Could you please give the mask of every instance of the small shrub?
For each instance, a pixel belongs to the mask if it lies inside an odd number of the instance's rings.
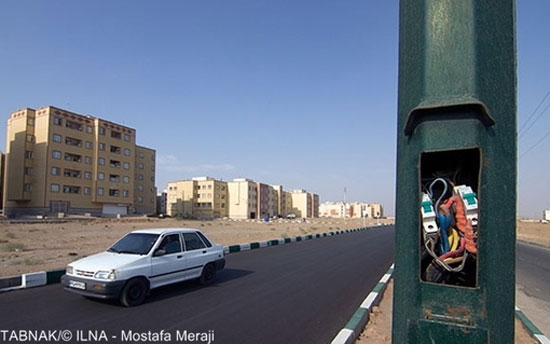
[[[8,251],[22,251],[25,249],[25,245],[21,243],[9,243],[5,246]]]
[[[6,232],[6,237],[10,238],[8,239],[13,239],[15,238],[15,234],[14,234],[10,232],[8,232],[7,234]]]

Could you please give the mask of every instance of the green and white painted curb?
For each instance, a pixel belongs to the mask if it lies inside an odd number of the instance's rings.
[[[65,269],[45,271],[24,274],[10,277],[0,278],[0,292],[3,292],[47,285],[52,284],[59,283],[62,275],[65,274]],[[366,227],[313,234],[291,238],[276,239],[260,242],[256,242],[238,245],[224,246],[224,254],[234,253],[249,250],[274,246],[281,245],[289,243],[302,241],[354,232],[362,231],[373,228],[383,227],[387,225],[384,225],[372,227]]]
[[[369,315],[373,307],[379,304],[389,281],[394,271],[394,264],[392,264],[386,273],[382,277],[378,283],[364,300],[345,326],[332,341],[331,344],[347,344],[354,343],[369,320]]]
[[[65,269],[58,270],[44,271],[39,272],[29,273],[21,275],[4,278],[0,278],[0,292],[43,286],[45,285],[59,283],[62,275],[65,274]]]
[[[359,228],[336,231],[299,236],[292,238],[284,238],[265,241],[259,242],[255,242],[237,245],[224,246],[224,254],[227,254],[262,248],[286,244],[290,243],[304,241],[319,238],[327,237],[349,233],[357,232],[366,230],[374,228],[383,227],[378,225],[377,227],[363,227]]]
[[[393,263],[392,265],[380,280],[374,289],[369,294],[345,326],[332,341],[331,344],[349,344],[355,342],[368,322],[370,313],[373,307],[379,304],[385,290],[394,270],[395,265]],[[550,344],[550,339],[528,319],[528,318],[516,305],[515,312],[516,316],[522,323],[531,336],[541,344]]]
[[[518,317],[521,322],[526,329],[538,342],[538,343],[545,344],[550,344],[550,339],[539,330],[527,317],[516,305],[515,310],[516,317]]]

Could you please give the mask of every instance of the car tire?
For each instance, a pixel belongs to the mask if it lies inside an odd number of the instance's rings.
[[[127,307],[131,307],[139,305],[144,301],[147,294],[147,284],[143,279],[137,278],[131,280],[127,282],[123,289],[121,293],[120,300],[121,304]]]
[[[216,269],[212,263],[206,265],[203,269],[203,271],[199,280],[202,285],[208,285],[212,283],[214,281],[216,273]]]

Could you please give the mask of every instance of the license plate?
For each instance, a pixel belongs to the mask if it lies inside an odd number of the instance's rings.
[[[85,290],[86,288],[86,284],[83,282],[70,280],[69,283],[69,287],[78,289]]]

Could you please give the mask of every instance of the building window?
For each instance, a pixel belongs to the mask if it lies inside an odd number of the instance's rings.
[[[144,158],[144,154],[141,152],[138,154],[139,158],[143,159]]]
[[[137,196],[137,201],[138,203],[142,203],[143,201],[143,197],[139,196],[138,198]]]
[[[76,194],[80,194],[80,187],[78,186],[74,186],[64,185],[63,188],[63,193],[69,193]]]
[[[102,196],[103,196],[104,192],[104,189],[100,187],[98,188],[97,189],[97,195]]]
[[[152,161],[155,161],[155,155],[152,155],[151,158]]]
[[[126,156],[130,156],[131,153],[129,149],[124,149],[124,155]]]
[[[64,172],[64,177],[80,178],[81,176],[81,172],[77,170],[67,169],[65,169]]]
[[[59,192],[60,187],[59,184],[51,184],[50,187],[50,191],[53,192]]]
[[[59,151],[54,150],[53,152],[52,150],[52,158],[57,159],[61,159],[61,152]]]
[[[123,190],[122,194],[124,198],[130,197],[129,196],[129,191],[127,190]]]
[[[27,175],[32,175],[32,168],[30,167],[25,167],[24,170],[24,174]]]
[[[27,142],[34,143],[35,141],[35,137],[36,136],[27,134],[26,137]]]
[[[137,167],[139,168],[137,169],[144,169],[144,164],[142,163],[138,163]]]
[[[62,118],[55,116],[53,118],[53,124],[56,125],[61,126],[62,124]]]
[[[121,139],[121,137],[122,137],[120,132],[112,130],[111,131],[111,136],[112,138]]]
[[[30,184],[24,184],[24,191],[27,192],[31,192],[32,190],[32,185]]]
[[[105,165],[105,159],[103,158],[98,158],[98,164],[101,165]]]
[[[34,118],[28,118],[28,125],[33,126],[34,126]]]
[[[121,166],[121,162],[116,160],[110,160],[110,167],[116,168],[120,168]]]
[[[103,143],[99,143],[98,145],[98,149],[103,151],[104,149],[105,151],[105,144]]]
[[[225,203],[221,203],[221,208],[225,208]]]
[[[87,149],[91,149],[92,147],[92,142],[88,141],[86,141],[85,146]]]
[[[91,164],[92,158],[88,156],[86,156],[85,159],[85,163],[87,164]]]
[[[33,152],[31,151],[25,151],[25,158],[29,159],[33,159]]]
[[[84,174],[84,178],[87,179],[91,179],[91,172],[89,171],[85,171]]]
[[[81,162],[81,155],[74,154],[70,153],[65,153],[65,157],[64,160],[66,161],[77,162]]]
[[[84,187],[83,192],[85,195],[90,195],[91,193],[91,188],[87,187]]]
[[[109,177],[110,182],[120,182],[120,177],[121,176],[117,175],[110,174]]]
[[[116,146],[111,145],[110,147],[110,151],[111,153],[120,154],[121,152],[121,148]]]
[[[56,176],[60,175],[60,168],[56,167],[52,167],[51,170],[51,174]]]
[[[143,174],[138,174],[138,180],[143,181],[144,179],[144,178]]]
[[[98,174],[98,180],[104,180],[104,173],[100,172]]]
[[[138,191],[143,192],[144,189],[142,185],[138,185],[137,187]]]
[[[79,147],[82,147],[82,140],[77,139],[68,137],[66,137],[65,142],[68,145]]]
[[[82,131],[82,125],[79,123],[67,120],[66,121],[65,127],[77,130]]]
[[[125,134],[124,136],[124,140],[128,142],[132,141],[131,140],[131,136],[129,134]]]
[[[124,162],[123,166],[125,170],[126,169],[129,169],[130,168],[130,164],[128,162]]]
[[[101,135],[105,135],[105,128],[103,127],[99,127],[99,134]]]
[[[109,196],[114,197],[119,197],[120,191],[117,189],[109,189]]]
[[[53,134],[52,139],[53,141],[58,143],[62,142],[62,136],[57,134]]]
[[[90,126],[86,126],[86,132],[88,133],[92,133],[93,132],[93,128]]]
[[[123,178],[123,183],[127,183],[125,184],[129,183],[129,177],[125,176]]]

